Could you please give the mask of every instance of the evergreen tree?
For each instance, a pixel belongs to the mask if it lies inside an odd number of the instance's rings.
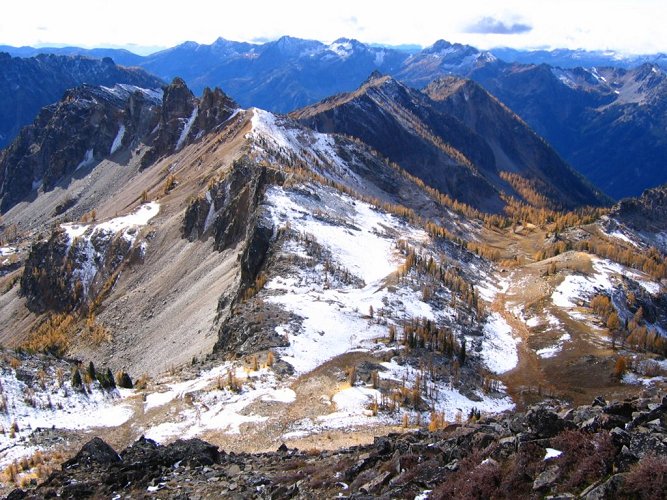
[[[459,352],[459,362],[460,366],[463,366],[465,362],[466,358],[466,340],[464,339],[463,338]]]
[[[81,375],[79,369],[75,369],[72,375],[72,379],[71,382],[73,387],[76,388],[81,388],[83,385],[83,383]]]

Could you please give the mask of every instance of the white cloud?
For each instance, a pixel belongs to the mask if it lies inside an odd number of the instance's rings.
[[[87,46],[113,46],[133,44],[143,46],[171,46],[187,40],[209,43],[219,37],[235,40],[273,39],[285,34],[299,37],[330,41],[341,36],[354,37],[366,42],[431,44],[441,38],[475,45],[481,48],[502,45],[523,47],[558,46],[622,50],[632,52],[667,51],[667,33],[662,24],[667,15],[667,4],[662,0],[509,0],[498,2],[485,0],[447,1],[338,0],[334,2],[318,3],[301,0],[260,0],[241,2],[215,2],[196,0],[181,3],[125,0],[72,0],[57,2],[50,0],[37,0],[30,2],[13,2],[4,5],[0,44],[33,45],[46,42]],[[534,28],[519,34],[467,33],[469,27],[483,18],[492,18],[509,25],[519,22]]]

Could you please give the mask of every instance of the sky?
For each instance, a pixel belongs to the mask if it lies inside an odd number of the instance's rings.
[[[0,19],[0,44],[19,46],[71,45],[85,47],[123,47],[138,53],[145,53],[190,41],[209,44],[219,37],[237,41],[263,42],[287,35],[329,42],[341,37],[354,38],[366,43],[431,45],[439,39],[468,44],[484,49],[501,46],[519,48],[563,48],[595,50],[612,50],[629,54],[667,52],[667,30],[663,27],[667,16],[667,2],[663,0],[455,0],[428,1],[418,0],[335,0],[324,2],[297,0],[249,0],[239,1],[207,0],[168,1],[142,0],[32,0],[20,2],[4,2]]]

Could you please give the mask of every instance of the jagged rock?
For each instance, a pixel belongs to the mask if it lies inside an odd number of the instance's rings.
[[[633,418],[631,422],[626,425],[626,428],[631,429],[650,421],[663,416],[667,413],[667,401],[664,397],[660,405],[646,413],[643,412]]]
[[[594,400],[591,406],[605,407],[607,403],[606,403],[605,399],[601,396],[597,396]]]
[[[201,99],[197,99],[181,77],[175,77],[170,84],[164,87],[164,95],[156,135],[149,140],[151,147],[142,159],[142,168],[149,166],[159,158],[181,148],[203,134],[210,132],[227,120],[239,106],[219,89],[211,90],[206,88]]]
[[[629,447],[629,451],[636,457],[641,458],[647,455],[652,454],[663,456],[667,455],[667,435],[639,432],[631,434],[631,441]]]
[[[22,500],[28,497],[28,493],[22,489],[18,488],[11,491],[8,496],[7,494],[6,500]]]
[[[628,446],[630,444],[631,438],[630,434],[622,429],[617,427],[610,430],[610,435],[615,445],[620,448],[624,446]]]
[[[89,466],[94,463],[101,464],[110,464],[120,462],[121,458],[116,451],[99,437],[95,437],[83,446],[81,450],[71,459],[62,464],[63,469],[67,469],[72,467],[85,466]]]
[[[526,423],[534,435],[539,438],[550,438],[561,432],[566,428],[573,428],[574,426],[569,422],[564,421],[558,414],[553,411],[543,408],[536,408],[528,411],[526,415]]]
[[[638,408],[629,401],[625,401],[621,402],[617,401],[613,401],[607,405],[603,409],[604,413],[621,417],[627,422],[632,418],[632,413]]]
[[[391,473],[389,471],[380,474],[367,483],[358,488],[363,493],[369,494],[376,493],[388,480],[391,476]]]
[[[596,417],[595,420],[598,426],[603,429],[611,430],[617,427],[622,427],[629,421],[629,417],[626,417],[622,415],[612,414],[606,414],[606,413]]]

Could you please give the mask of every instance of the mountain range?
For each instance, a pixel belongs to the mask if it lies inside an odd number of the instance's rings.
[[[126,64],[137,65],[167,81],[177,76],[182,77],[198,95],[205,87],[220,86],[243,107],[255,106],[277,112],[287,112],[316,102],[336,93],[353,91],[374,71],[390,75],[414,88],[423,88],[437,78],[454,75],[475,80],[507,106],[554,147],[561,157],[608,195],[616,199],[641,193],[644,189],[667,182],[662,163],[665,153],[664,129],[665,73],[659,66],[660,56],[632,59],[637,62],[653,61],[631,69],[604,67],[570,68],[574,63],[563,62],[563,68],[540,63],[506,62],[490,52],[480,51],[470,46],[440,41],[421,51],[411,52],[363,44],[355,40],[341,39],[329,44],[283,36],[278,40],[261,44],[233,42],[221,38],[209,45],[190,42],[147,56],[131,56],[126,52],[112,49],[80,50],[73,48],[58,49],[59,53],[102,56],[106,54]],[[25,111],[4,113],[6,143],[42,107],[61,96],[52,91],[46,96],[41,95]],[[581,52],[558,53],[576,61]],[[26,55],[32,53],[28,47],[13,52]],[[116,76],[113,83],[133,83]],[[68,75],[68,86],[80,80]],[[87,77],[88,84],[101,83]]]

